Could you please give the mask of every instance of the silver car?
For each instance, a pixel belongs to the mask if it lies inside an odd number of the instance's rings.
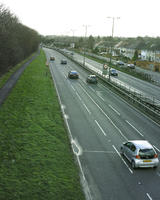
[[[132,69],[135,69],[135,65],[133,64],[128,64],[127,66]]]
[[[121,151],[122,155],[123,155],[131,162],[132,168],[145,167],[152,167],[156,168],[157,167],[159,163],[158,156],[155,150],[151,144],[148,141],[144,140],[134,140],[126,142],[121,146]]]

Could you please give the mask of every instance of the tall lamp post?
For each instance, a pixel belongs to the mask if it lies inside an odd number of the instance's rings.
[[[112,33],[111,37],[113,40],[114,34],[114,25],[115,19],[120,19],[120,17],[108,17],[106,18],[112,19]],[[110,80],[110,67],[112,63],[112,55],[113,47],[111,43],[111,51],[110,60],[109,73],[109,82]]]
[[[71,30],[73,34],[73,47],[75,47],[74,34],[76,30],[75,29],[71,29]]]
[[[88,29],[89,25],[83,25],[85,28],[85,38],[86,40],[87,32],[87,27]],[[85,44],[84,47],[84,51],[83,64],[85,67]]]

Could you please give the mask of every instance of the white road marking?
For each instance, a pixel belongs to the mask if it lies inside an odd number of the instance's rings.
[[[97,92],[90,86],[89,87],[93,92]]]
[[[159,127],[160,127],[160,125],[152,119],[143,113],[141,112],[142,115],[146,118],[150,120]],[[131,105],[132,104],[127,103],[125,100],[121,99],[121,101],[122,101],[130,107],[138,112],[139,112],[139,110]],[[102,84],[100,84],[100,85],[111,93],[115,96],[117,95],[114,93],[105,86]]]
[[[87,84],[86,81],[82,80],[83,83]]]
[[[108,106],[120,116],[120,113],[114,108],[110,105]]]
[[[63,110],[67,107],[63,104],[61,106],[62,111]]]
[[[98,92],[92,88],[90,85],[89,87],[94,93]],[[103,100],[104,101],[105,101],[103,97],[101,97],[98,93],[97,96]]]
[[[95,121],[96,123],[104,135],[105,137],[106,135],[106,134],[102,128],[96,120]]]
[[[99,94],[98,97],[102,99],[104,101],[105,101]]]
[[[69,116],[68,115],[64,113],[64,117],[67,121],[69,118]]]
[[[157,147],[153,145],[153,146],[160,154],[160,151]]]
[[[77,158],[78,163],[80,168],[83,179],[84,191],[86,194],[89,200],[92,200],[91,192],[90,191],[87,180],[86,180],[82,167],[79,157],[80,156],[76,156]],[[53,71],[52,70],[50,66],[50,69],[53,80],[54,84],[57,94],[60,105],[63,105],[58,91],[56,83],[54,79]],[[73,139],[69,124],[68,125],[68,120],[64,117],[65,122],[68,130],[69,136],[71,141],[73,141]],[[65,114],[63,108],[62,111],[63,117]],[[72,149],[73,151],[73,148]]]
[[[111,151],[89,151],[85,150],[87,151],[83,151],[83,153],[104,153],[111,154],[115,154],[115,152]]]
[[[146,192],[147,197],[151,200],[152,200],[151,196],[147,193]]]
[[[80,169],[84,182],[83,184],[82,182],[83,187],[85,190],[85,194],[87,195],[87,199],[89,200],[93,200],[93,198],[92,198],[88,183],[85,177],[82,167],[79,157],[78,155],[77,158],[77,159]]]
[[[129,121],[125,120],[131,127],[135,130],[143,137],[145,136],[133,126]]]
[[[91,113],[87,106],[83,103],[84,108],[85,107],[89,114],[91,114]]]
[[[133,174],[133,172],[125,161],[120,154],[114,145],[111,146],[115,149],[115,150],[124,163],[131,173]]]
[[[72,139],[71,143],[73,148],[74,153],[78,156],[82,155],[82,149],[77,140],[78,139]],[[77,149],[78,151],[77,153],[74,149],[74,145]]]
[[[76,94],[78,97],[81,102],[82,100],[79,94],[76,92]]]
[[[75,92],[75,89],[72,85],[71,83],[71,87]]]
[[[101,111],[106,117],[114,127],[118,130],[122,137],[126,140],[129,140],[127,138],[122,132],[114,123],[109,117],[103,110],[93,99],[89,94],[88,96],[88,94],[82,86],[80,84],[80,86],[82,89],[92,101]]]

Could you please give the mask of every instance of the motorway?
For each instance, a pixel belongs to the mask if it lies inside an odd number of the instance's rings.
[[[160,184],[160,166],[156,169],[149,168],[132,170],[130,163],[120,154],[120,147],[123,142],[127,140],[140,139],[146,139],[153,145],[160,155],[160,129],[159,125],[155,123],[137,110],[128,104],[117,95],[110,91],[107,87],[99,82],[97,85],[86,84],[86,78],[89,73],[74,63],[67,59],[67,65],[60,64],[61,59],[65,57],[54,50],[44,48],[51,72],[58,94],[61,106],[68,128],[72,143],[79,161],[79,165],[83,180],[88,186],[88,199],[93,200],[160,200],[160,192],[159,188]],[[76,70],[79,74],[80,78],[77,80],[72,80],[67,77],[69,70]],[[55,56],[55,61],[49,61],[50,56]]]
[[[112,80],[119,82],[119,84],[125,85],[133,90],[137,91],[143,95],[143,96],[152,98],[158,101],[160,105],[160,87],[152,84],[148,82],[141,80],[127,74],[120,71],[118,71],[118,77],[111,77]],[[95,67],[97,69],[102,71],[103,67],[103,65],[93,60],[86,58],[85,57],[85,61],[86,65],[90,65]],[[75,53],[74,54],[73,59],[77,60],[78,62],[83,63],[84,58],[83,57],[82,55]],[[159,78],[160,80],[160,75]]]

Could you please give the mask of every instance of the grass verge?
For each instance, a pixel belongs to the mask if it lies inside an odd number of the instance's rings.
[[[46,58],[43,51],[41,51],[40,55],[27,67],[21,77],[18,81],[12,92],[4,103],[0,108],[0,199],[3,200],[60,200],[80,200],[85,199],[80,183],[79,171],[74,159],[67,132],[65,128],[63,119],[60,111],[60,107],[57,98],[56,92],[48,69],[45,65]]]
[[[36,53],[31,54],[27,59],[26,57],[26,59],[19,63],[15,66],[10,69],[9,70],[9,71],[0,77],[0,88],[4,87],[3,86],[12,74],[15,72],[24,64],[30,59],[32,58],[32,56]]]

